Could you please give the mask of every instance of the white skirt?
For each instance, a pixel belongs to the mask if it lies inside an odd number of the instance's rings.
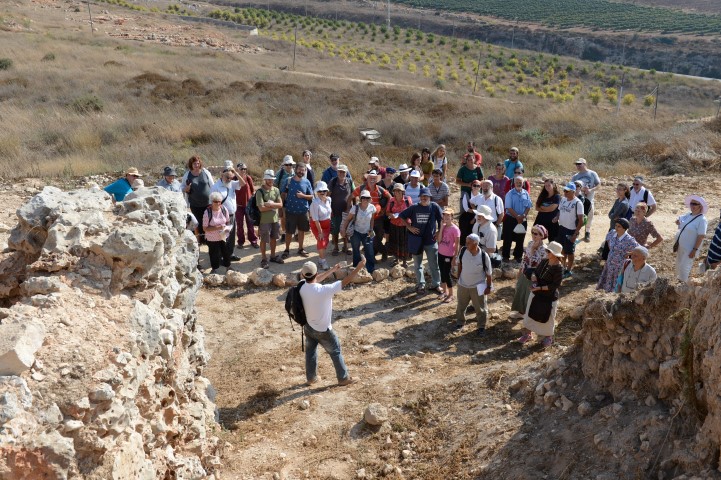
[[[555,327],[555,319],[556,317],[558,300],[554,301],[552,304],[551,314],[549,320],[545,323],[538,322],[530,318],[528,314],[534,295],[532,291],[526,305],[526,310],[524,314],[523,327],[535,333],[540,336],[553,336]]]

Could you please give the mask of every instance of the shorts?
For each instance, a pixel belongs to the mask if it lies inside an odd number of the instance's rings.
[[[340,215],[332,215],[331,220],[331,234],[334,235],[339,235],[342,222],[343,218],[342,214]]]
[[[285,216],[285,233],[293,236],[296,232],[296,230],[303,232],[307,232],[310,230],[309,217],[308,212],[302,213],[301,214],[291,213],[286,211]]]
[[[331,225],[331,219],[320,221],[321,226],[321,230],[323,234],[323,239],[318,238],[320,233],[315,222],[311,222],[310,226],[313,234],[316,238],[318,251],[324,249],[328,246],[329,242],[330,231]]]
[[[262,224],[259,227],[259,237],[262,242],[267,243],[272,239],[277,240],[280,236],[280,226],[279,222],[274,222],[276,223]]]
[[[558,237],[557,235],[556,241],[562,245],[562,250],[564,254],[575,254],[576,243],[568,238],[576,233],[575,229],[568,229],[562,226],[559,226]]]

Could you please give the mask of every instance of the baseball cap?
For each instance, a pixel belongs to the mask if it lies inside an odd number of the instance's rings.
[[[574,182],[569,182],[563,189],[566,191],[574,191],[574,193],[577,189],[576,186]]]
[[[420,178],[420,172],[416,170],[412,170],[410,174],[410,177],[416,178]]]
[[[275,172],[271,169],[267,169],[269,170],[265,170],[263,178],[265,180],[269,179],[273,180],[277,177],[275,177]]]
[[[335,153],[331,153],[329,157],[331,161],[332,160],[338,160],[340,158],[339,154]]]
[[[236,168],[241,169],[247,169],[247,165],[243,163],[238,163],[236,166]]]
[[[301,275],[305,278],[311,278],[317,274],[317,267],[315,263],[311,261],[307,261],[309,262],[304,263],[301,269]]]
[[[372,157],[371,157],[368,163],[371,164],[379,164],[379,158],[374,156]]]
[[[163,172],[163,176],[177,176],[176,170],[171,166],[165,166]]]
[[[396,173],[396,169],[395,169],[391,167],[387,167],[386,169],[386,173],[388,174],[392,174]]]
[[[420,196],[431,196],[430,190],[426,187],[424,187],[420,189],[419,197]]]
[[[576,160],[575,164],[577,165],[581,164],[585,164],[587,163],[586,159],[582,158],[580,158]]]
[[[339,164],[337,168],[337,171],[343,171],[347,173],[349,172],[347,165],[343,164]]]

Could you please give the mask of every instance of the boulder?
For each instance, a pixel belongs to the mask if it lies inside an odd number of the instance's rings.
[[[375,282],[381,282],[389,277],[389,272],[387,269],[379,268],[381,269],[377,269],[372,273],[372,277]]]
[[[353,283],[356,284],[361,284],[370,283],[373,279],[372,275],[364,268],[362,268],[356,275],[353,279]]]
[[[13,375],[19,375],[30,368],[35,360],[35,353],[42,345],[45,335],[45,328],[43,324],[34,320],[26,319],[21,322],[17,321],[9,321],[5,320],[0,326],[0,376]]]
[[[203,277],[203,283],[211,287],[218,287],[224,284],[225,278],[223,275],[217,274],[208,274]]]
[[[257,268],[250,274],[249,279],[255,286],[262,287],[266,287],[270,286],[273,280],[273,274],[266,269],[261,268]]]
[[[279,288],[284,288],[286,284],[286,275],[283,273],[280,273],[273,275],[272,280],[273,285],[274,285]]]
[[[389,274],[391,278],[396,279],[402,278],[405,273],[405,269],[400,265],[395,265],[395,266],[391,268]]]
[[[249,281],[248,275],[236,271],[230,270],[226,272],[225,278],[225,282],[227,286],[234,287],[241,287],[246,285]]]
[[[388,411],[386,407],[378,403],[370,403],[367,407],[364,413],[364,421],[370,425],[376,426],[380,426],[388,420]]]
[[[503,278],[503,274],[502,270],[498,268],[494,268],[492,274],[492,278],[495,280],[499,280]]]
[[[341,280],[347,277],[352,269],[349,267],[343,267],[345,268],[341,268],[337,271],[336,271],[334,275],[336,280]]]
[[[60,279],[56,277],[32,277],[25,280],[22,285],[23,293],[27,296],[32,296],[37,294],[41,294],[43,295],[55,292],[59,292],[64,285]]]
[[[502,275],[504,279],[510,279],[508,280],[516,279],[518,274],[518,268],[507,267],[502,269]]]
[[[414,268],[407,268],[404,274],[406,278],[415,279],[416,272]]]

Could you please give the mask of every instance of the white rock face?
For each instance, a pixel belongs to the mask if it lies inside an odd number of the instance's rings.
[[[266,269],[261,268],[257,268],[250,274],[249,278],[252,283],[256,286],[261,287],[268,287],[272,283],[273,279],[273,274]]]
[[[241,287],[247,285],[249,279],[247,275],[243,273],[238,272],[231,270],[226,273],[225,278],[225,282],[227,286],[234,287]]]
[[[380,268],[373,271],[372,277],[375,282],[381,282],[389,277],[389,271],[386,269]]]
[[[26,452],[37,452],[43,460],[32,475],[45,478],[80,478],[89,464],[99,479],[212,478],[219,466],[218,439],[211,434],[215,416],[214,405],[208,396],[212,389],[201,373],[208,360],[202,326],[198,325],[194,303],[203,278],[197,270],[198,249],[195,237],[184,229],[186,208],[182,196],[157,187],[140,189],[113,208],[109,196],[100,190],[65,192],[49,186],[18,210],[18,225],[12,229],[8,252],[0,253],[0,290],[13,304],[0,315],[0,397],[0,478],[23,478]]]

